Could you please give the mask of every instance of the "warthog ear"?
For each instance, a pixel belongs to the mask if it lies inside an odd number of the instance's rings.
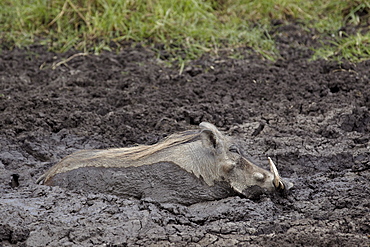
[[[206,122],[202,122],[198,125],[203,129],[207,129],[213,132],[215,136],[221,137],[222,135],[220,131],[218,130],[216,126],[210,123]]]
[[[217,136],[212,131],[208,129],[204,129],[203,131],[202,129],[201,136],[202,144],[206,147],[212,149],[216,149],[218,147],[218,143]]]
[[[220,152],[225,143],[223,143],[224,137],[223,135],[214,125],[207,122],[203,122],[198,125],[202,128],[201,137],[203,145],[206,147],[214,149],[214,150],[217,149],[217,152]]]

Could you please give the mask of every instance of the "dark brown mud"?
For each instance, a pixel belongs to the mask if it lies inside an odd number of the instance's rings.
[[[187,66],[182,74],[158,60],[153,52],[140,46],[127,48],[118,53],[109,52],[98,55],[76,56],[64,63],[59,63],[78,53],[73,51],[63,54],[55,54],[37,46],[22,50],[2,51],[0,57],[0,238],[2,246],[319,246],[369,246],[370,240],[370,61],[356,64],[308,60],[311,51],[304,46],[311,42],[307,35],[284,35],[297,30],[288,27],[279,31],[282,59],[275,62],[268,62],[252,55],[238,61],[224,56],[214,58],[205,56]],[[286,196],[266,196],[254,201],[236,196],[210,202],[199,203],[189,206],[167,203],[159,203],[146,199],[126,199],[100,193],[67,190],[57,187],[38,185],[34,182],[44,172],[63,157],[77,150],[86,149],[130,146],[136,143],[151,144],[174,132],[193,128],[203,121],[208,121],[240,141],[245,152],[267,168],[267,155],[274,158],[282,176],[290,179],[295,187]]]

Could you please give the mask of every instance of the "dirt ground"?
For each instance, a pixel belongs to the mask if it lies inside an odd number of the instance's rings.
[[[151,51],[140,46],[129,46],[118,53],[108,52],[98,55],[83,56],[74,51],[63,54],[48,52],[44,47],[34,46],[26,49],[2,50],[0,56],[0,246],[370,246],[370,61],[356,64],[308,60],[312,52],[307,46],[315,42],[308,33],[286,25],[275,33],[282,58],[273,63],[250,54],[242,59],[233,59],[223,55],[217,58],[206,56],[189,64],[180,76],[178,69],[169,67]],[[263,167],[267,167],[267,155],[274,159],[282,176],[294,183],[294,188],[285,196],[266,196],[254,201],[236,196],[221,200],[185,206],[167,203],[160,204],[148,199],[139,200],[119,198],[111,195],[68,190],[35,184],[36,179],[63,157],[77,150],[97,148],[124,147],[136,144],[151,144],[174,132],[194,128],[202,121],[210,122],[242,143],[244,151]],[[19,187],[14,181],[19,175]]]

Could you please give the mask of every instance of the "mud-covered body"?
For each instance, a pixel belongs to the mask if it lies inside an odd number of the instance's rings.
[[[39,181],[47,185],[114,194],[119,196],[140,198],[149,197],[160,202],[174,202],[184,204],[190,204],[202,201],[220,199],[239,193],[249,197],[252,190],[265,191],[274,191],[278,189],[287,189],[287,184],[281,180],[277,173],[270,172],[255,165],[242,155],[237,147],[230,139],[219,132],[216,127],[208,123],[202,123],[200,130],[183,132],[172,135],[163,141],[150,146],[139,146],[128,148],[121,148],[102,150],[87,150],[74,153],[62,160],[41,177]]]
[[[237,194],[226,182],[217,182],[212,186],[207,185],[203,180],[184,170],[177,165],[172,163],[167,162],[165,163],[158,163],[151,165],[146,165],[137,167],[117,168],[85,167],[72,170],[64,173],[60,173],[51,178],[46,184],[52,185],[56,185],[70,189],[80,188],[86,191],[108,193],[127,198],[131,197],[138,198],[150,198],[159,202],[170,202],[188,205],[203,201],[215,200],[224,198]]]

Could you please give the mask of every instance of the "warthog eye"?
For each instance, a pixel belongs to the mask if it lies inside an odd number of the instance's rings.
[[[240,154],[240,151],[239,150],[236,146],[232,145],[234,146],[230,146],[229,151],[235,153]]]

